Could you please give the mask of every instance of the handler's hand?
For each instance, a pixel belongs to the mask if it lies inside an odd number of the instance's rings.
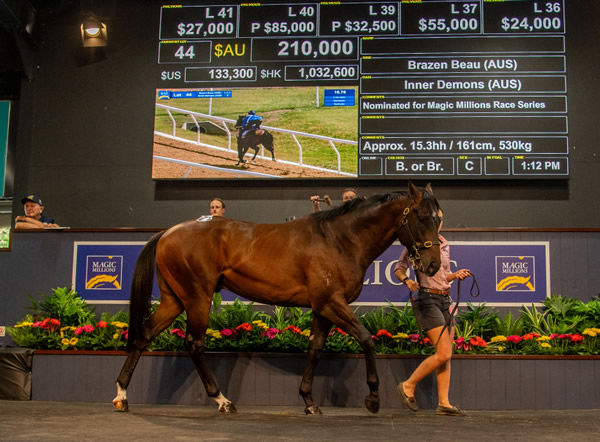
[[[470,276],[471,276],[470,270],[468,269],[461,269],[454,273],[454,274],[456,278],[462,280]]]
[[[417,281],[410,279],[409,279],[404,283],[411,292],[415,292],[419,290],[419,285]]]

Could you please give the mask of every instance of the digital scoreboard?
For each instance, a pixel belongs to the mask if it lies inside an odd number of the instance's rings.
[[[157,84],[153,177],[158,178],[242,178],[246,177],[412,179],[566,179],[569,174],[565,24],[565,1],[493,0],[445,1],[406,0],[396,1],[251,2],[166,4],[161,7],[157,59],[160,68]],[[263,127],[273,135],[276,161],[272,163],[268,152],[256,162],[234,163],[239,159],[236,143],[243,134],[232,127],[234,119],[252,109],[263,118]],[[213,146],[220,153],[219,165],[209,161],[205,150]],[[178,144],[186,144],[186,155],[177,155]],[[192,143],[199,147],[195,157],[189,153]]]

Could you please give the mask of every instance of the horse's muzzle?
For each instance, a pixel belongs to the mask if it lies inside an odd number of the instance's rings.
[[[439,270],[441,262],[437,261],[433,261],[431,262],[430,262],[426,269],[422,272],[429,276],[433,276]]]

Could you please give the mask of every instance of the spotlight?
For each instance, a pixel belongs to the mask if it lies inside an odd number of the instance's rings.
[[[81,23],[81,36],[84,47],[102,47],[107,45],[107,26],[99,20],[94,14],[89,13],[84,16]]]

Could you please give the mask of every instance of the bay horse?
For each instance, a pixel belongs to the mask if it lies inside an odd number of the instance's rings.
[[[234,404],[221,392],[205,359],[204,346],[213,294],[221,288],[226,288],[251,301],[286,306],[310,307],[313,314],[307,361],[299,391],[305,403],[305,414],[321,414],[312,397],[312,386],[315,368],[331,327],[335,324],[359,342],[365,354],[369,394],[365,399],[366,408],[375,414],[379,409],[379,381],[376,369],[374,343],[370,333],[357,318],[349,304],[359,297],[368,266],[397,239],[408,248],[419,270],[429,275],[435,274],[440,266],[440,250],[438,238],[438,204],[429,185],[422,191],[409,182],[409,192],[396,192],[348,201],[342,206],[319,212],[282,224],[259,224],[218,217],[205,217],[181,223],[154,235],[140,252],[134,273],[130,296],[130,322],[128,334],[127,358],[117,379],[117,395],[113,401],[115,407],[126,412],[128,408],[126,389],[142,352],[157,335],[169,326],[180,313],[187,311],[186,349],[190,354],[208,395],[216,401],[219,411],[230,414],[236,411]],[[152,290],[155,267],[162,301],[150,316]]]
[[[251,160],[252,162],[256,158],[258,151],[259,145],[261,145],[266,149],[271,152],[272,160],[275,162],[273,138],[272,134],[265,129],[256,128],[258,129],[251,129],[240,135],[237,140],[238,154],[238,162],[235,164],[245,163],[244,157],[250,148],[254,149],[254,154]],[[236,123],[235,128],[241,128],[245,117],[244,115],[240,115]]]

